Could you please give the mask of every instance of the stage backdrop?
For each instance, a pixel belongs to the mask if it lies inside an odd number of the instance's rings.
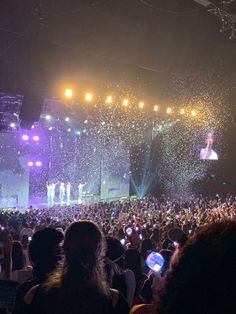
[[[27,165],[28,153],[26,149],[22,147],[20,143],[18,134],[8,133],[0,133],[0,208],[14,207],[19,206],[25,206],[28,204],[29,188],[29,171]]]

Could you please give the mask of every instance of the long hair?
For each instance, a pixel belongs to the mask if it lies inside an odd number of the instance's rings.
[[[171,268],[167,273],[162,286],[159,292],[159,299],[157,305],[157,314],[201,314],[205,313],[210,314],[235,313],[236,307],[236,300],[235,296],[236,288],[236,221],[225,221],[213,224],[204,229],[188,240],[175,257]]]
[[[72,224],[70,226],[67,230],[65,235],[64,244],[65,258],[64,263],[61,268],[60,268],[50,276],[45,288],[48,292],[52,288],[59,288],[71,295],[78,295],[82,292],[87,290],[96,291],[107,296],[108,292],[104,271],[104,266],[103,262],[105,253],[105,243],[103,235],[96,224],[88,221],[80,221]]]
[[[139,252],[137,250],[133,249],[127,249],[125,253],[125,267],[128,269],[132,270],[135,276],[136,284],[136,289],[135,293],[138,293],[140,288],[139,283],[142,278],[143,274],[142,273],[141,256]]]

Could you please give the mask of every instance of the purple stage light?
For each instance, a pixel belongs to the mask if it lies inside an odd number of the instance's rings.
[[[29,161],[28,164],[29,167],[31,167],[35,164],[31,161]]]
[[[38,167],[42,166],[42,162],[40,161],[36,161],[35,165]]]
[[[34,138],[33,139],[35,142],[39,141],[39,137],[40,136],[36,135],[32,137]]]
[[[27,134],[23,134],[25,135],[22,135],[22,140],[27,141],[29,140],[29,136]]]

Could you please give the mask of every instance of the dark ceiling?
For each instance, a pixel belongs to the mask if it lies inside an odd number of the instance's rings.
[[[194,73],[201,71],[208,71],[222,75],[227,78],[232,76],[236,65],[236,41],[230,41],[226,35],[219,33],[220,25],[218,18],[208,13],[206,9],[192,0],[50,0],[1,0],[0,21],[0,89],[21,92],[29,87],[42,90],[48,94],[52,93],[52,88],[58,81],[66,79],[77,80],[83,84],[118,83],[122,82],[135,88],[142,88],[148,93],[156,93],[156,85],[162,86],[170,84],[173,75],[182,75],[187,72]],[[236,3],[232,3],[229,9],[236,12]]]

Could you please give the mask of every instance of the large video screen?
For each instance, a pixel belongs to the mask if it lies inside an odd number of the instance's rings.
[[[208,131],[205,136],[205,143],[202,144],[202,149],[201,147],[199,156],[200,160],[217,160],[219,159],[218,150],[216,144],[216,136],[214,132],[215,131]]]

